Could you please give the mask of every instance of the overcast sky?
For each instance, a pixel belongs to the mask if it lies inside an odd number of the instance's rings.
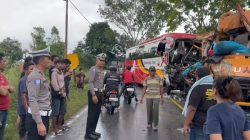
[[[49,36],[52,26],[55,25],[59,30],[60,36],[64,42],[65,26],[65,10],[66,4],[64,0],[2,0],[0,6],[0,41],[7,37],[11,37],[12,39],[16,39],[21,42],[23,48],[28,49],[32,41],[30,35],[33,30],[33,27],[37,27],[40,26],[44,28],[47,34],[46,36]],[[86,34],[89,30],[89,25],[87,21],[83,19],[70,3],[69,4],[69,44],[68,48],[70,53],[76,46],[78,42],[84,38]],[[91,23],[104,21],[97,12],[100,5],[104,5],[104,0],[71,0],[87,18]],[[161,34],[165,32],[163,31]]]
[[[1,1],[0,8],[0,41],[7,37],[10,37],[16,39],[22,43],[22,47],[27,49],[31,43],[31,37],[30,33],[33,31],[33,27],[40,26],[44,28],[48,36],[49,36],[51,28],[54,25],[59,29],[60,35],[64,41],[65,27],[65,5],[66,5],[64,0],[5,0]],[[89,25],[79,14],[69,2],[69,51],[72,51],[80,40],[85,36],[89,29]],[[99,5],[103,4],[103,0],[71,0],[80,10],[88,19],[91,23],[95,22],[104,21],[97,12]]]

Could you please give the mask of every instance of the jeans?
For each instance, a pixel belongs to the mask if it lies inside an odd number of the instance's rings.
[[[8,112],[9,111],[0,111],[0,140],[4,140],[4,133],[7,120]]]
[[[203,129],[201,129],[191,128],[190,133],[190,135],[189,140],[205,140],[204,133]]]
[[[24,115],[19,115],[20,119],[20,123],[19,134],[20,138],[24,138],[26,135],[26,128],[25,124],[26,120],[25,122],[26,118],[26,114]]]

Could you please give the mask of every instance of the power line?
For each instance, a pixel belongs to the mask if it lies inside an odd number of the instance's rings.
[[[69,1],[78,12],[91,26],[91,23],[84,15],[76,6],[71,0],[69,0]]]

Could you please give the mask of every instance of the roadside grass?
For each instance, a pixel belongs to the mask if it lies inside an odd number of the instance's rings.
[[[17,92],[15,92],[11,97],[11,107],[9,111],[8,116],[7,125],[5,131],[5,136],[6,140],[18,140],[18,132],[16,128],[17,114]],[[20,76],[20,72],[18,67],[14,67],[12,68],[11,68],[6,71],[6,75],[11,85],[13,85],[17,90],[19,78]]]
[[[84,107],[87,103],[87,93],[88,85],[85,85],[85,87],[83,91],[78,91],[72,81],[70,89],[70,99],[67,104],[68,105],[67,112],[65,119],[67,120],[73,116]],[[11,107],[9,111],[7,123],[7,126],[5,132],[5,136],[6,140],[18,140],[18,133],[16,124],[17,118],[17,91],[16,89],[15,95],[14,93],[11,97]],[[16,88],[17,89],[18,89],[18,84],[20,75],[20,71],[18,67],[13,67],[9,69],[8,68],[5,73],[11,85],[15,86]]]
[[[69,99],[67,103],[68,103],[67,106],[67,113],[65,117],[66,120],[70,119],[70,117],[72,117],[74,115],[87,104],[87,95],[88,85],[85,85],[84,90],[82,91],[77,90],[77,89],[72,83],[71,88]]]

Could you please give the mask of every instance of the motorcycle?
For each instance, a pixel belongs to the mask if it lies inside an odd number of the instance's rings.
[[[132,97],[133,99],[135,96],[135,87],[134,89],[133,85],[130,85],[126,86],[126,87],[123,94],[125,102],[128,104],[131,104]]]
[[[111,115],[113,115],[115,110],[115,109],[119,107],[119,98],[118,91],[116,90],[111,90],[107,92],[105,96],[104,94],[104,104],[103,104],[105,108],[106,108],[108,113]]]

